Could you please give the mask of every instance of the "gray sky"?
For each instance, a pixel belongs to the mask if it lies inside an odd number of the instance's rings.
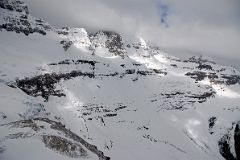
[[[90,33],[100,29],[111,30],[126,34],[142,36],[145,40],[153,42],[164,48],[174,51],[177,56],[181,56],[185,52],[207,55],[221,59],[226,59],[229,63],[240,64],[240,0],[25,0],[29,6],[30,11],[34,16],[44,18],[52,25],[59,28],[65,26],[82,27],[86,28]]]

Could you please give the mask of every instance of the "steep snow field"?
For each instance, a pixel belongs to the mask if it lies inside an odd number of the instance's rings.
[[[203,57],[193,57],[187,60],[182,60],[165,53],[156,47],[149,45],[141,38],[134,41],[126,39],[115,32],[100,31],[95,34],[89,35],[84,28],[71,28],[55,29],[42,20],[32,17],[22,9],[23,4],[15,11],[14,6],[20,6],[14,1],[2,0],[0,4],[0,109],[0,160],[14,160],[21,159],[28,160],[49,159],[53,160],[82,159],[143,160],[147,159],[182,160],[200,160],[239,159],[240,86],[240,72],[233,68],[215,64],[212,60],[208,60]],[[8,17],[14,17],[14,21],[9,21]],[[13,6],[13,9],[8,9],[6,5]],[[25,19],[29,24],[21,23]]]

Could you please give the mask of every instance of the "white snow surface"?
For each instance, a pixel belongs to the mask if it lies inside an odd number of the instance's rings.
[[[43,123],[44,129],[34,132],[31,128],[11,127],[5,124],[21,120],[27,120],[42,117],[61,122],[68,129],[84,139],[89,143],[94,145],[107,156],[114,160],[143,160],[150,159],[177,160],[214,160],[225,159],[219,154],[218,140],[226,133],[231,132],[232,124],[240,120],[240,85],[213,84],[208,77],[198,82],[184,74],[195,71],[198,64],[192,62],[185,63],[179,59],[150,46],[141,38],[136,42],[124,41],[124,46],[127,55],[123,58],[110,52],[105,45],[106,37],[100,34],[91,41],[85,29],[81,28],[72,28],[68,35],[62,35],[53,30],[48,31],[45,36],[35,33],[26,36],[22,33],[8,32],[3,29],[0,32],[0,160],[17,160],[22,159],[26,160],[41,159],[61,160],[70,159],[99,159],[95,154],[87,150],[88,157],[72,158],[45,147],[41,140],[41,135],[54,135],[63,137],[65,136],[50,128],[47,124]],[[48,65],[52,63],[57,63],[66,59],[70,60],[83,60],[96,61],[94,75],[100,75],[94,78],[84,77],[77,77],[66,80],[62,80],[55,86],[63,91],[65,97],[50,96],[47,102],[40,96],[35,97],[28,95],[19,88],[12,88],[7,85],[11,84],[16,85],[16,79],[22,79],[48,73],[66,73],[75,70],[80,70],[86,72],[92,72],[93,68],[88,64]],[[164,94],[180,92],[187,95],[204,93],[211,90],[215,92],[214,97],[210,97],[204,102],[192,103],[190,97],[178,95],[168,99]],[[168,74],[161,73],[145,76],[138,74],[127,74],[120,78],[121,73],[125,73],[126,69],[132,69],[144,71],[149,71],[153,69],[160,69]],[[226,68],[223,74],[231,74],[240,75],[234,68],[208,63],[216,70]],[[214,134],[209,134],[208,119],[213,116],[218,118],[213,128]],[[59,42],[62,40],[73,41],[73,45],[65,52]],[[17,133],[35,134],[29,138],[5,138]],[[119,72],[119,76],[99,76],[103,74],[109,74]],[[89,47],[96,46],[94,55]],[[175,105],[183,107],[178,109],[172,107]],[[234,152],[233,141],[230,148]],[[108,112],[115,116],[106,116]],[[133,48],[137,43],[139,48]],[[208,73],[213,71],[201,70]],[[129,49],[126,44],[132,45]]]

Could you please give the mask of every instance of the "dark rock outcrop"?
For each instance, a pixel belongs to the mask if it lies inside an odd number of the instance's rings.
[[[19,88],[29,95],[36,97],[39,96],[43,97],[47,102],[50,95],[55,96],[61,97],[65,95],[62,90],[57,90],[55,85],[62,79],[64,80],[68,80],[73,78],[80,77],[78,76],[93,78],[94,76],[94,74],[93,73],[83,72],[76,70],[74,70],[68,73],[58,73],[60,74],[55,73],[40,75],[31,78],[27,78],[15,81],[17,82],[18,89]]]
[[[198,64],[200,65],[196,67],[201,70],[204,69],[209,70],[213,70],[212,66],[211,65],[203,64]]]
[[[238,160],[240,160],[240,130],[239,126],[240,122],[238,125],[237,123],[234,131],[234,142],[235,144],[234,143],[235,148],[236,158]]]
[[[63,40],[59,43],[63,45],[64,51],[66,51],[70,48],[73,43],[74,42],[70,41]]]
[[[201,71],[196,71],[192,72],[189,72],[184,75],[189,76],[197,81],[200,81],[207,77],[206,73]]]
[[[218,144],[219,146],[219,151],[222,156],[227,160],[236,160],[232,153],[231,152],[229,141],[230,141],[230,136],[227,134],[225,134],[220,140]]]
[[[214,133],[212,130],[214,126],[217,119],[214,115],[213,117],[212,117],[208,119],[209,127],[209,133],[212,134]]]
[[[108,48],[109,52],[113,53],[115,55],[119,56],[123,58],[125,57],[125,50],[123,45],[122,38],[118,33],[110,31],[98,31],[97,33],[93,34],[90,35],[90,39],[91,41],[95,39],[98,35],[102,35],[106,36],[107,40],[106,39],[105,44],[106,48]]]
[[[46,35],[46,31],[48,31],[52,29],[52,28],[49,24],[45,22],[40,18],[34,18],[30,17],[27,5],[24,2],[16,0],[1,0],[0,3],[0,8],[7,10],[9,10],[5,13],[0,13],[1,14],[3,14],[4,20],[5,21],[1,24],[0,25],[0,29],[4,29],[7,31],[15,32],[18,33],[22,33],[26,35],[27,37],[29,34],[38,33],[44,35]],[[9,13],[7,12],[17,12],[16,16],[13,16]]]
[[[69,157],[76,158],[82,158],[87,157],[87,152],[86,150],[82,148],[82,146],[76,143],[74,143],[70,141],[65,138],[59,137],[60,136],[48,135],[43,135],[42,138],[42,142],[46,145],[44,146],[48,147],[48,148],[60,153],[60,154],[65,155]]]
[[[190,58],[187,60],[182,61],[188,63],[186,62],[190,62],[199,64],[203,64],[208,62],[209,63],[216,64],[216,63],[212,61],[202,57],[203,56],[194,56]]]
[[[240,84],[240,76],[238,75],[222,75],[221,77],[224,79],[226,79],[225,83],[228,85]]]
[[[93,153],[97,155],[99,159],[100,160],[110,160],[110,157],[105,156],[103,152],[98,149],[97,146],[91,144],[79,136],[77,134],[66,128],[66,126],[60,122],[54,121],[47,118],[43,118],[39,117],[40,118],[36,118],[27,120],[22,120],[0,125],[1,126],[8,126],[11,128],[29,128],[33,129],[33,133],[35,134],[40,130],[44,128],[43,124],[44,125],[50,125],[50,129],[56,131],[61,135],[65,137],[61,137],[54,135],[41,135],[42,139],[42,141],[47,147],[60,153],[68,156],[74,158],[79,158],[87,156],[87,152],[85,151],[87,150]],[[41,122],[41,126],[39,126],[38,122]],[[86,149],[86,150],[84,149],[82,147],[83,145]],[[27,138],[31,138],[29,137],[24,137]]]
[[[27,16],[29,13],[29,11],[27,6],[24,2],[17,0],[1,0],[0,3],[0,8],[6,9],[10,11],[14,11],[26,14]]]

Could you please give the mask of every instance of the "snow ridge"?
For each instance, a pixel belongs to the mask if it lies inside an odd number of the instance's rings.
[[[187,160],[198,159],[210,160],[217,159],[239,159],[239,144],[240,78],[239,71],[231,67],[219,65],[204,57],[192,57],[186,60],[179,59],[144,41],[143,37],[137,37],[130,40],[117,33],[110,31],[100,31],[89,35],[84,28],[63,27],[62,29],[56,29],[40,18],[35,18],[30,15],[26,4],[17,0],[0,0],[0,90],[0,160],[18,159],[21,155],[25,160],[40,159],[51,159],[55,160],[80,159],[120,160],[125,159],[139,160],[148,159],[164,159],[168,160],[179,159]]]

